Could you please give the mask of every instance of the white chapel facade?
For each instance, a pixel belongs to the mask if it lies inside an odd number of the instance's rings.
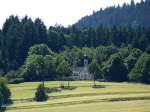
[[[89,58],[85,55],[84,54],[83,62],[83,66],[81,67],[74,66],[73,69],[72,79],[75,80],[92,80],[92,73],[91,75],[88,71],[87,65],[89,64]]]

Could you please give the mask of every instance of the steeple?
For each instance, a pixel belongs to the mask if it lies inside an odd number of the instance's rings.
[[[85,68],[87,66],[89,62],[88,63],[89,59],[88,61],[88,57],[85,53],[84,56],[83,64]]]

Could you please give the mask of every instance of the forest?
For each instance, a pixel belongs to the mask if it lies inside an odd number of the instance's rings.
[[[121,82],[124,81],[129,81],[146,83],[150,83],[150,76],[149,72],[150,62],[150,28],[141,26],[134,27],[130,26],[126,27],[121,27],[115,26],[111,28],[100,26],[97,28],[90,28],[79,29],[73,26],[66,28],[60,25],[57,25],[53,27],[50,27],[47,29],[43,22],[38,18],[34,21],[30,18],[26,16],[20,20],[17,16],[12,16],[7,19],[2,28],[0,32],[0,64],[1,74],[7,78],[11,82],[29,81],[50,80],[57,80],[60,76],[59,69],[66,67],[68,71],[64,71],[68,75],[74,65],[78,66],[82,66],[81,62],[84,55],[86,54],[90,59],[90,60],[98,65],[98,70],[96,70],[96,79]],[[62,65],[66,65],[65,67]]]
[[[111,27],[115,25],[120,26],[150,26],[150,11],[149,13],[150,7],[150,0],[141,0],[141,2],[135,3],[134,0],[131,0],[131,4],[125,3],[123,5],[113,6],[108,7],[105,9],[101,9],[98,11],[93,11],[93,14],[86,16],[82,18],[76,23],[75,24],[78,28],[82,28],[91,27],[96,28],[94,27],[99,27],[99,25],[103,25],[109,27]]]

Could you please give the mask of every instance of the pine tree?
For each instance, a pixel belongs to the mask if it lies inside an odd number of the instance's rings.
[[[35,95],[35,100],[38,101],[45,101],[49,98],[48,97],[45,91],[45,87],[42,86],[44,85],[40,84],[37,89]]]

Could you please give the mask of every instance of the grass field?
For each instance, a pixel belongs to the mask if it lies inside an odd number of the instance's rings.
[[[12,93],[13,104],[8,106],[6,112],[150,112],[150,85],[139,84],[125,83],[113,83],[101,82],[97,82],[98,85],[101,85],[100,88],[92,88],[92,82],[90,81],[77,81],[71,82],[72,89],[69,90],[65,89],[60,89],[59,86],[59,82],[55,81],[50,81],[52,82],[46,82],[45,84],[47,88],[47,92],[49,97],[48,101],[44,102],[37,102],[33,101],[33,99],[35,92],[36,88],[40,82],[24,83],[12,85],[9,85],[11,89]],[[53,92],[49,91],[53,89]]]

